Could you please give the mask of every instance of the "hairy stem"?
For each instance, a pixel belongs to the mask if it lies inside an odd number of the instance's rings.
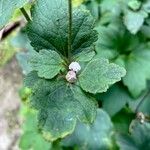
[[[72,0],[68,0],[68,8],[69,16],[69,20],[68,33],[68,58],[70,61],[72,48],[72,44],[71,41],[72,43],[71,37],[72,39]]]
[[[31,21],[31,20],[28,14],[24,8],[22,8],[24,7],[20,8],[20,10],[28,22]]]

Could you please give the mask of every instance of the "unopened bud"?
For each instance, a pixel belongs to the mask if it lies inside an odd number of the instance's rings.
[[[66,80],[70,83],[74,83],[75,82],[77,78],[76,77],[76,73],[73,71],[69,71],[66,76]]]
[[[81,70],[81,67],[78,62],[72,62],[69,66],[69,70],[71,70],[77,73]]]
[[[138,112],[137,115],[137,119],[139,119],[141,123],[144,123],[145,119],[145,117],[143,113],[142,112]]]

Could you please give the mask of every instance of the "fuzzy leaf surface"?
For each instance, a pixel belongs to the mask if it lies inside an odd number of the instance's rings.
[[[82,121],[80,122],[90,123],[94,121],[96,113],[96,102],[90,96],[86,95],[85,94],[78,86],[74,85],[70,85],[65,82],[66,81],[60,80],[52,81],[41,79],[35,81],[33,87],[32,85],[32,89],[33,93],[31,97],[30,104],[31,106],[39,111],[38,118],[38,120],[39,126],[43,135],[47,140],[52,141],[57,139],[58,138],[62,138],[71,133],[72,133],[75,127],[77,119],[78,120]],[[29,85],[30,87],[29,80],[33,81],[33,79],[31,73],[34,74],[34,72],[31,72],[26,78],[25,83]]]
[[[99,93],[106,92],[110,85],[114,84],[116,82],[121,80],[121,77],[125,76],[126,72],[125,69],[115,64],[111,63],[106,59],[100,58],[102,59],[95,59],[89,62],[81,74],[80,73],[79,80],[80,84],[83,90],[86,90],[84,91],[96,94],[94,93]]]
[[[95,53],[93,50],[92,52],[90,48],[89,50],[85,51],[83,51],[80,53],[74,56],[74,60],[78,62],[87,62],[91,60],[95,55]]]
[[[65,56],[68,48],[68,25],[69,21],[68,18],[68,14],[67,1],[65,0],[52,0],[54,1],[46,0],[38,0],[35,4],[32,10],[32,20],[28,25],[27,29],[28,35],[31,41],[32,46],[38,51],[42,49],[49,49],[54,50],[61,54]],[[73,14],[72,35],[71,39],[72,45],[72,54],[76,54],[81,52],[82,50],[86,51],[89,46],[91,49],[92,52],[94,47],[90,46],[97,40],[97,32],[93,29],[94,27],[94,19],[90,16],[89,12],[78,9],[73,9]]]
[[[42,50],[39,52],[33,53],[30,59],[30,64],[33,70],[37,71],[39,77],[43,77],[47,79],[50,79],[56,76],[60,71],[63,67],[63,61],[57,52],[49,50]]]

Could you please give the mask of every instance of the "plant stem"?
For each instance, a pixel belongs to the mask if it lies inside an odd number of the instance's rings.
[[[149,97],[150,91],[149,89],[142,98],[138,104],[135,110],[136,113],[138,113],[140,107],[146,98],[148,95]]]
[[[72,0],[68,0],[68,8],[69,16],[69,20],[68,33],[68,59],[70,60],[72,48]]]
[[[20,8],[20,10],[28,22],[31,21],[31,20],[28,14],[24,8],[22,8],[24,7]]]
[[[8,36],[17,28],[21,25],[21,20],[16,22],[11,23],[5,27],[0,30],[0,41],[3,40]]]
[[[62,140],[58,139],[56,141],[52,142],[52,146],[51,150],[60,150],[61,149],[60,146],[60,141]]]

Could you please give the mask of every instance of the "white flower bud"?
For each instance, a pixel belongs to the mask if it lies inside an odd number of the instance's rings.
[[[81,70],[81,67],[78,62],[72,62],[69,66],[69,70],[71,70],[77,73]]]
[[[142,112],[138,112],[137,115],[137,117],[141,123],[144,123],[145,121],[145,117],[143,113]]]
[[[73,71],[69,71],[66,76],[66,80],[70,83],[74,83],[75,82],[77,78],[76,77],[76,73]]]

